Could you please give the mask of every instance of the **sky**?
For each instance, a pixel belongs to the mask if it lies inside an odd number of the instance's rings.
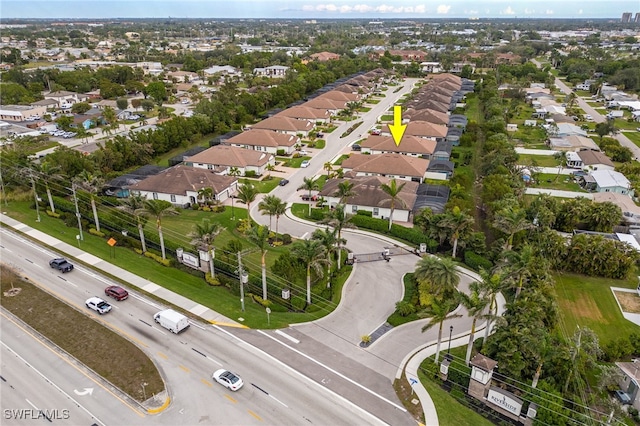
[[[50,19],[57,18],[80,19],[125,18],[220,18],[337,19],[452,18],[572,18],[576,19],[603,18],[620,19],[623,12],[640,12],[640,0],[510,0],[318,0],[99,0],[19,0],[1,0],[0,5],[0,21],[12,18],[31,18]]]

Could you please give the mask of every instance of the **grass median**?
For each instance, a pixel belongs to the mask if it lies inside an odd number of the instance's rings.
[[[3,296],[0,300],[2,306],[69,354],[115,386],[138,401],[143,401],[145,396],[151,396],[164,390],[164,383],[154,363],[140,348],[97,321],[68,305],[37,286],[25,280],[5,265],[0,264],[0,279]],[[140,384],[147,383],[144,393]]]

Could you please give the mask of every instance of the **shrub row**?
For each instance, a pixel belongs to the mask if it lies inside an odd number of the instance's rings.
[[[490,270],[492,266],[492,262],[486,258],[482,256],[470,251],[466,251],[464,254],[464,263],[472,269],[479,272],[481,268],[482,269]]]

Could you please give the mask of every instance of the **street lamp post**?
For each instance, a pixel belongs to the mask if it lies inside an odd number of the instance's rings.
[[[141,384],[141,385],[143,392],[144,401],[146,401],[147,397],[146,399],[146,385],[147,387],[148,383],[144,382],[142,383]]]
[[[450,326],[450,334],[449,338],[448,349],[446,357],[447,358],[450,360],[451,358],[450,352],[452,336],[453,326]]]
[[[72,183],[72,189],[75,207],[77,220],[78,221],[79,235],[79,240],[83,240],[83,235],[81,219],[81,214],[80,216],[78,205],[78,201],[76,193],[75,183]]]

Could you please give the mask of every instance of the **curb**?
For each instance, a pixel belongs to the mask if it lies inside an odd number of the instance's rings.
[[[170,397],[167,397],[165,401],[161,407],[156,408],[152,409],[148,409],[147,412],[149,414],[157,414],[163,411],[170,405],[171,399]]]

